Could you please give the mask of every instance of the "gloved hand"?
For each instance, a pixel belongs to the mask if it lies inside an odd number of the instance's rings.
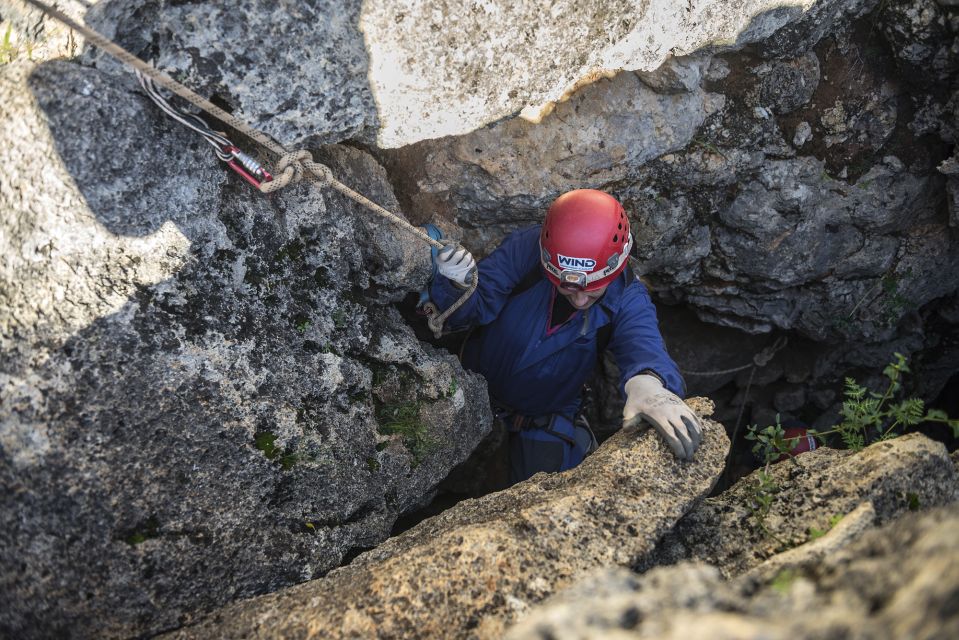
[[[464,248],[449,243],[437,253],[437,268],[440,274],[460,285],[466,285],[471,280],[473,271],[476,267],[476,263],[471,253]]]
[[[691,460],[694,452],[700,443],[702,436],[702,426],[694,413],[678,396],[666,389],[657,377],[646,374],[639,374],[629,379],[625,386],[627,398],[623,413],[623,426],[635,424],[643,418],[650,423],[673,451],[677,458]]]

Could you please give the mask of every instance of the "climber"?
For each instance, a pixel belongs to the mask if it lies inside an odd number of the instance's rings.
[[[550,207],[542,225],[514,232],[479,264],[479,286],[470,299],[446,321],[451,330],[471,328],[462,350],[463,365],[485,376],[494,410],[510,432],[510,485],[541,471],[559,471],[575,467],[596,444],[591,432],[576,418],[584,385],[595,368],[599,353],[608,347],[621,371],[621,390],[625,392],[624,426],[644,419],[652,425],[679,459],[690,460],[700,441],[703,427],[680,397],[685,386],[677,367],[666,352],[649,292],[626,265],[633,241],[627,216],[617,199],[603,192],[584,188],[561,195]],[[436,255],[437,276],[430,285],[430,297],[442,309],[458,298],[478,265],[466,248],[449,245]]]

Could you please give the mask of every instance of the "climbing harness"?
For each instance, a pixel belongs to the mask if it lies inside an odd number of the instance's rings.
[[[440,250],[444,245],[402,218],[380,206],[336,179],[328,167],[313,160],[311,154],[305,150],[290,151],[263,133],[220,108],[97,32],[79,23],[60,11],[39,0],[24,0],[29,4],[81,34],[88,41],[129,66],[151,81],[151,89],[146,92],[155,101],[153,93],[166,102],[155,89],[159,86],[170,91],[254,141],[278,158],[272,175],[223,136],[213,131],[199,117],[187,115],[171,107],[172,111],[184,117],[177,117],[167,109],[163,109],[166,113],[200,134],[212,145],[217,147],[217,156],[262,193],[272,193],[304,178],[332,188],[435,248]],[[427,324],[437,338],[442,335],[444,322],[470,298],[478,284],[478,272],[473,272],[472,281],[459,299],[443,312],[428,316]]]

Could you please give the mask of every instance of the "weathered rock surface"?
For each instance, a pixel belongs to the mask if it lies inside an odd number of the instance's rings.
[[[490,430],[483,380],[462,370],[454,357],[420,343],[388,302],[421,285],[429,273],[428,253],[341,196],[302,184],[264,198],[220,166],[204,142],[165,118],[149,101],[98,70],[63,62],[0,66],[0,162],[9,167],[0,179],[0,494],[0,637],[131,637],[169,629],[212,607],[315,577],[386,538],[397,516],[429,499],[435,486]],[[348,182],[390,207],[396,204],[380,166],[359,150],[329,146],[317,154]]]
[[[488,252],[511,230],[539,221],[551,199],[570,188],[604,188],[624,201],[637,233],[635,269],[651,286],[656,302],[691,308],[702,322],[683,334],[662,326],[669,346],[695,355],[680,365],[693,372],[725,371],[749,363],[759,350],[787,337],[790,345],[754,377],[748,368],[716,399],[724,421],[770,422],[776,416],[826,424],[835,418],[845,376],[871,384],[896,351],[912,356],[915,385],[905,391],[931,401],[956,371],[955,325],[943,311],[959,287],[959,237],[956,225],[954,144],[958,100],[955,96],[959,10],[918,0],[889,4],[857,21],[875,2],[817,3],[801,18],[758,43],[733,52],[709,49],[671,59],[659,69],[619,74],[577,91],[537,125],[507,119],[462,136],[427,141],[394,151],[381,151],[402,201],[417,219],[440,218],[480,256]],[[729,375],[689,377],[692,394],[713,393]],[[712,348],[716,324],[741,332],[718,351]],[[902,57],[915,49],[920,61],[942,61],[915,75]]]
[[[255,638],[314,636],[325,637],[499,637],[505,624],[521,615],[531,603],[538,602],[592,567],[629,564],[648,551],[657,533],[666,530],[710,489],[723,465],[729,442],[721,425],[705,419],[706,431],[701,448],[691,463],[677,461],[655,433],[623,429],[576,469],[560,474],[540,474],[508,490],[463,502],[356,559],[353,563],[315,581],[228,607],[198,624],[167,636],[174,638],[241,637]],[[712,410],[710,402],[693,398],[689,403],[700,415]]]
[[[705,47],[717,50],[759,41],[784,26],[800,20],[806,33],[821,33],[840,18],[859,15],[876,2],[857,0],[807,0],[785,7],[775,0],[745,0],[734,5],[716,0],[698,0],[685,4],[623,0],[566,0],[547,4],[534,0],[467,5],[455,1],[424,4],[400,0],[336,3],[320,0],[294,3],[241,0],[226,6],[128,0],[100,2],[88,13],[88,22],[141,57],[156,59],[158,65],[181,75],[200,93],[213,93],[287,145],[296,145],[374,137],[380,147],[395,148],[425,139],[462,134],[520,112],[535,119],[576,88],[617,70],[655,71],[669,56],[684,56]]]
[[[848,514],[866,500],[872,503],[878,524],[885,523],[911,510],[944,505],[959,499],[959,478],[944,446],[919,434],[909,434],[893,440],[876,443],[859,453],[821,448],[773,466],[769,472],[778,487],[770,509],[763,521],[769,535],[761,529],[751,507],[756,504],[757,471],[744,478],[722,494],[704,500],[658,543],[656,551],[637,565],[643,568],[690,559],[700,560],[718,567],[724,576],[736,576],[754,567],[783,548],[804,542],[809,538],[811,529],[828,530],[830,518]]]
[[[954,605],[959,592],[959,547],[955,533],[959,523],[959,507],[954,505],[917,516],[904,517],[878,530],[869,531],[837,553],[791,562],[776,573],[760,577],[750,576],[726,583],[714,567],[695,562],[655,569],[640,577],[622,569],[608,569],[576,584],[534,610],[505,636],[510,640],[554,638],[558,640],[592,638],[738,638],[796,639],[838,637],[875,638],[950,638],[959,634],[959,610]]]

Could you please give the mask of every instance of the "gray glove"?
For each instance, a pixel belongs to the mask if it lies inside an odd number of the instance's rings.
[[[625,386],[627,398],[623,413],[623,426],[635,425],[642,419],[649,422],[670,447],[678,459],[691,460],[694,452],[701,442],[702,434],[702,426],[695,414],[678,396],[666,389],[657,377],[645,374],[639,374],[629,379]]]
[[[437,268],[440,274],[460,285],[466,285],[472,277],[472,273],[476,267],[476,262],[471,253],[464,248],[454,244],[448,244],[438,251],[437,258]]]

